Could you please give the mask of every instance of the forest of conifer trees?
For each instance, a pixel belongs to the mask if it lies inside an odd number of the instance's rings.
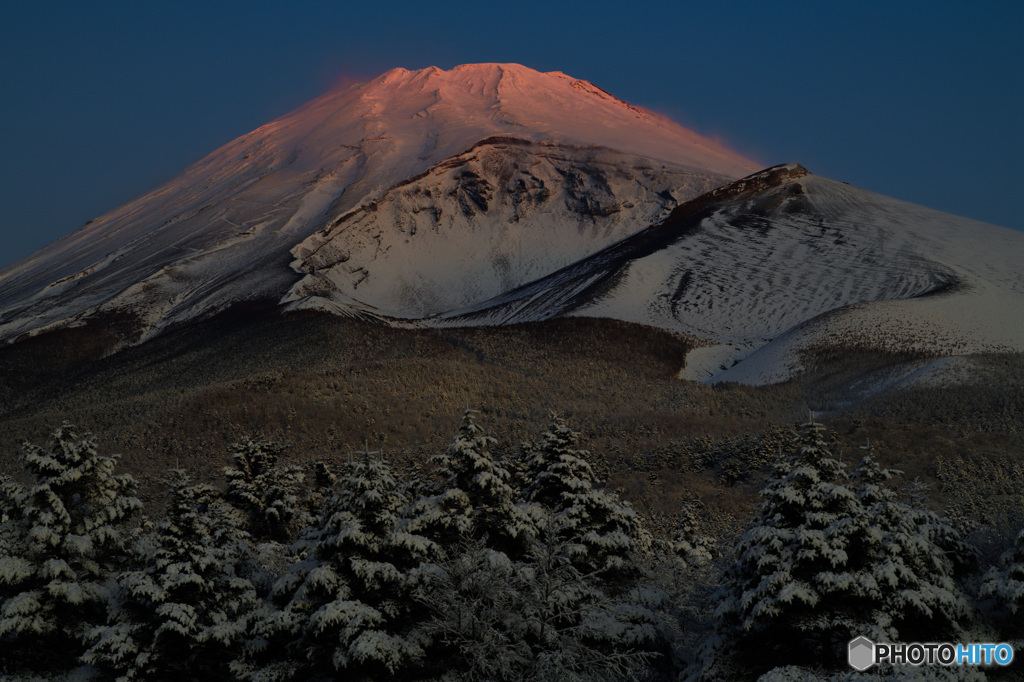
[[[477,413],[467,410],[447,450],[432,457],[424,471],[397,473],[384,453],[365,450],[316,462],[311,472],[289,463],[282,445],[253,437],[232,445],[222,487],[192,480],[184,470],[168,471],[162,506],[144,511],[131,476],[117,472],[118,457],[101,455],[93,438],[64,423],[45,445],[24,444],[22,477],[4,478],[0,487],[0,673],[7,679],[180,680],[779,680],[854,679],[846,661],[847,642],[860,634],[878,641],[1004,641],[1024,645],[1024,531],[996,561],[988,561],[954,524],[915,495],[892,487],[893,471],[881,467],[867,446],[850,472],[825,427],[811,419],[785,441],[742,535],[724,537],[702,517],[700,502],[681,502],[673,533],[657,532],[597,475],[594,460],[566,420],[555,414],[540,438],[499,456]],[[1014,672],[962,665],[953,668],[871,669],[872,679],[996,679]]]

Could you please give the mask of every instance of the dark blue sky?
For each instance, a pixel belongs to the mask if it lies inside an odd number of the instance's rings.
[[[344,77],[368,78],[396,66],[416,68],[478,62],[517,62],[542,71],[559,70],[591,81],[627,101],[654,109],[704,134],[720,136],[728,145],[766,165],[797,160],[816,173],[911,202],[1023,230],[1020,208],[1024,168],[1024,2],[706,2],[413,2],[179,2],[7,3],[0,27],[0,268],[161,183],[217,147],[304,103]]]

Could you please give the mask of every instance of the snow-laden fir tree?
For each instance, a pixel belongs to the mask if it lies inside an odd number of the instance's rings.
[[[715,543],[714,538],[700,534],[697,513],[703,506],[699,500],[692,496],[683,500],[681,504],[676,527],[670,544],[673,552],[689,565],[694,566],[702,566],[711,561],[713,557],[712,553]]]
[[[846,482],[845,466],[831,455],[822,424],[811,422],[802,426],[798,452],[776,465],[776,478],[761,493],[763,500],[751,524],[736,548],[736,561],[726,569],[716,611],[718,641],[704,654],[704,665],[710,664],[715,645],[727,644],[729,658],[742,669],[766,669],[773,662],[801,663],[836,657],[832,635],[837,624],[828,607],[830,600],[840,605],[847,587],[835,583],[834,572],[844,570],[847,558],[845,549],[857,528],[851,524],[861,516],[856,496]]]
[[[2,484],[0,520],[0,613],[0,672],[59,670],[72,666],[83,649],[81,641],[89,626],[104,622],[106,601],[112,576],[124,565],[126,556],[120,527],[142,504],[132,494],[135,483],[129,475],[114,475],[117,456],[99,456],[94,437],[79,435],[70,424],[64,424],[54,432],[47,447],[25,443],[23,457],[24,468],[34,481],[28,485],[8,480]]]
[[[417,499],[409,512],[411,530],[437,542],[443,547],[459,548],[467,540],[486,538],[488,546],[502,551],[514,557],[522,555],[534,541],[535,529],[528,516],[516,503],[516,493],[510,484],[511,476],[495,459],[491,452],[495,439],[485,434],[474,418],[475,411],[467,410],[463,415],[459,429],[446,453],[431,458],[439,483],[434,490],[426,489]]]
[[[431,574],[430,589],[421,593],[433,616],[426,629],[432,640],[429,656],[436,679],[450,681],[511,681],[515,680],[574,681],[639,679],[646,671],[654,651],[663,644],[664,627],[657,613],[665,594],[637,586],[612,598],[597,582],[574,567],[565,543],[556,532],[544,532],[527,556],[517,561],[479,541],[469,543],[461,552],[451,553]]]
[[[329,678],[362,679],[400,679],[423,664],[425,637],[414,627],[423,608],[410,597],[421,581],[420,565],[428,560],[436,560],[440,552],[433,542],[404,530],[400,512],[410,503],[400,483],[377,453],[366,453],[343,468],[336,483],[336,493],[293,549],[302,557],[274,586],[274,597],[280,608],[261,622],[249,649],[253,657],[245,676],[252,680]]]
[[[954,532],[934,514],[916,511],[895,500],[895,493],[883,484],[893,475],[866,457],[849,483],[844,465],[831,454],[822,424],[811,422],[800,427],[799,451],[778,464],[775,478],[762,492],[763,501],[736,548],[736,560],[724,573],[716,611],[716,634],[702,652],[700,673],[704,679],[740,679],[782,664],[820,665],[837,670],[845,665],[844,647],[853,636],[864,635],[883,641],[945,641],[914,637],[940,633],[955,639],[959,621],[966,617],[966,604],[952,578],[954,567],[946,552],[967,551]]]
[[[304,477],[299,466],[279,464],[279,460],[284,448],[279,443],[249,438],[231,445],[232,466],[224,468],[227,481],[225,496],[230,503],[245,513],[248,519],[248,530],[257,540],[270,540],[278,542],[291,542],[294,531],[305,526],[310,520],[300,499],[300,488]]]
[[[554,523],[561,537],[568,541],[573,565],[584,573],[600,572],[604,580],[627,582],[637,574],[638,554],[650,544],[640,524],[637,515],[614,495],[598,488],[601,482],[588,461],[589,452],[578,449],[579,434],[571,430],[562,416],[553,415],[550,429],[543,434],[543,441],[534,448],[528,476],[532,482],[523,492],[523,497],[530,503],[535,523],[542,527]]]
[[[956,572],[972,564],[974,550],[960,539],[959,533],[939,514],[898,501],[896,491],[887,483],[898,471],[880,468],[869,448],[851,477],[860,507],[860,515],[851,526],[857,529],[846,549],[848,557],[843,571],[836,571],[836,582],[849,581],[849,618],[857,632],[881,641],[945,641],[961,634],[961,626],[969,617],[968,603],[955,579]]]
[[[150,533],[141,537],[136,547],[142,565],[139,569],[123,572],[118,579],[119,589],[111,603],[109,624],[93,628],[88,636],[91,646],[82,659],[121,680],[192,679],[230,679],[228,663],[236,656],[261,605],[247,574],[248,549],[242,539],[244,535],[234,523],[217,490],[208,485],[191,483],[184,471],[172,471],[166,515]]]
[[[302,502],[302,506],[307,516],[307,526],[320,511],[324,503],[332,496],[337,477],[333,471],[330,463],[322,458],[313,463],[313,484],[306,494]]]
[[[1006,620],[1006,635],[1015,639],[1024,639],[1024,529],[1016,537],[1015,545],[1002,556],[998,565],[991,568],[986,574],[980,593],[981,598],[994,598],[998,609],[1002,609],[1009,613],[1011,617]]]

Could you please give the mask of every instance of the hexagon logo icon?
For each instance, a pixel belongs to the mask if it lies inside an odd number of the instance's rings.
[[[865,637],[861,636],[849,641],[848,658],[849,665],[857,671],[863,671],[874,665],[874,643]]]

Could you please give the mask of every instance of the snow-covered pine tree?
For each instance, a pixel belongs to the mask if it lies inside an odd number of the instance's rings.
[[[642,677],[664,630],[656,612],[664,594],[639,588],[613,598],[573,566],[559,532],[544,532],[524,559],[514,561],[478,540],[468,544],[461,552],[449,554],[431,575],[430,588],[420,594],[434,616],[425,627],[433,642],[428,658],[436,679],[449,681],[576,680],[630,680]]]
[[[881,468],[874,459],[871,448],[865,447],[867,452],[851,477],[861,509],[855,525],[857,529],[846,548],[847,558],[845,570],[836,572],[836,581],[849,581],[847,602],[852,631],[880,640],[898,641],[944,641],[955,639],[968,616],[968,604],[954,578],[956,569],[970,565],[974,550],[961,540],[956,530],[936,512],[912,507],[897,500],[897,493],[887,483],[898,471]]]
[[[245,513],[248,519],[248,530],[256,539],[287,543],[293,539],[294,532],[310,522],[299,496],[300,488],[304,477],[299,466],[278,464],[284,447],[275,442],[249,438],[231,445],[232,466],[223,468],[227,483],[225,497],[233,505]]]
[[[456,550],[467,540],[486,538],[488,546],[515,557],[521,556],[529,547],[535,535],[535,529],[527,514],[515,504],[516,493],[510,484],[511,476],[495,459],[490,450],[496,442],[494,438],[486,435],[474,419],[475,411],[467,410],[463,415],[459,429],[446,453],[432,457],[436,476],[441,482],[434,494],[419,495],[409,511],[410,530]]]
[[[1006,622],[1006,635],[1016,639],[1024,639],[1024,528],[1016,537],[1015,546],[1003,554],[998,565],[991,568],[986,574],[979,595],[984,598],[994,598],[997,608],[1005,609],[1011,616]]]
[[[119,592],[111,604],[109,624],[93,628],[88,635],[91,646],[82,660],[112,674],[119,680],[192,679],[230,679],[229,664],[244,641],[260,605],[253,585],[246,576],[247,548],[217,490],[208,485],[191,483],[184,472],[176,470],[169,481],[169,499],[165,518],[156,524],[152,533],[142,537],[136,548],[142,564],[141,569],[123,572],[118,578]]]
[[[118,456],[99,456],[94,437],[80,435],[66,422],[54,432],[47,447],[25,443],[22,464],[34,482],[28,486],[9,480],[3,483],[0,531],[0,646],[4,652],[0,672],[12,673],[18,671],[52,672],[73,666],[82,650],[82,638],[90,626],[104,622],[109,581],[126,559],[120,527],[142,504],[132,494],[135,484],[131,476],[113,474]]]
[[[726,569],[717,598],[716,633],[701,653],[702,679],[741,679],[783,664],[821,665],[838,670],[845,665],[842,649],[854,636],[863,635],[891,641],[937,641],[913,637],[945,632],[946,638],[956,634],[957,622],[966,615],[966,605],[952,578],[953,567],[945,551],[966,551],[951,529],[933,514],[915,511],[895,500],[895,493],[883,484],[892,476],[867,456],[853,476],[855,487],[847,482],[845,466],[831,455],[822,425],[812,421],[800,428],[799,451],[778,464],[775,478],[762,492],[763,502],[736,548],[736,561]]]
[[[835,584],[834,574],[845,567],[850,534],[858,530],[852,525],[862,515],[855,494],[847,484],[845,466],[832,455],[824,438],[825,426],[812,421],[801,426],[797,452],[777,464],[776,477],[761,493],[763,500],[751,524],[735,548],[736,561],[726,569],[717,598],[715,638],[703,652],[702,661],[706,676],[713,678],[725,655],[743,671],[767,670],[774,662],[797,663],[837,657],[832,639],[834,620],[829,612],[829,601],[844,594],[848,586]]]
[[[425,561],[438,559],[439,551],[434,542],[403,530],[399,513],[410,503],[398,481],[378,453],[364,453],[360,459],[346,464],[338,477],[335,493],[314,524],[294,546],[301,559],[274,586],[274,599],[282,606],[257,627],[257,638],[249,647],[254,658],[246,677],[253,680],[331,678],[342,673],[348,679],[398,679],[422,665],[426,639],[415,627],[423,609],[410,597],[422,578],[418,570]]]
[[[482,539],[465,543],[459,551],[452,547],[437,565],[426,567],[424,588],[415,595],[428,609],[431,616],[423,627],[430,644],[426,658],[428,666],[425,672],[429,679],[461,680],[488,679],[494,680],[525,679],[522,672],[532,664],[533,651],[526,639],[527,628],[524,623],[523,604],[525,597],[518,580],[520,567],[504,553],[487,547]]]
[[[523,492],[523,496],[531,505],[535,523],[542,527],[554,524],[562,538],[566,539],[574,566],[585,574],[600,572],[602,580],[627,584],[637,575],[638,563],[636,553],[649,545],[649,540],[642,528],[636,513],[614,495],[599,489],[600,480],[587,460],[589,452],[578,449],[579,433],[572,431],[561,416],[552,414],[552,422],[541,443],[534,448],[528,477],[532,482]]]
[[[332,489],[337,480],[337,476],[333,472],[330,465],[326,460],[321,459],[314,462],[314,484],[316,488],[323,490]]]
[[[334,472],[332,463],[322,458],[313,462],[311,467],[312,473],[312,483],[301,497],[299,503],[300,511],[294,518],[302,520],[301,527],[297,520],[292,527],[300,529],[293,533],[296,537],[319,516],[325,504],[334,494],[334,487],[338,477]],[[272,548],[279,553],[287,553],[287,547],[278,546]]]
[[[712,560],[712,551],[715,543],[714,538],[700,534],[697,512],[703,505],[696,497],[690,496],[682,501],[675,530],[672,537],[671,546],[674,553],[690,566],[703,566]]]

